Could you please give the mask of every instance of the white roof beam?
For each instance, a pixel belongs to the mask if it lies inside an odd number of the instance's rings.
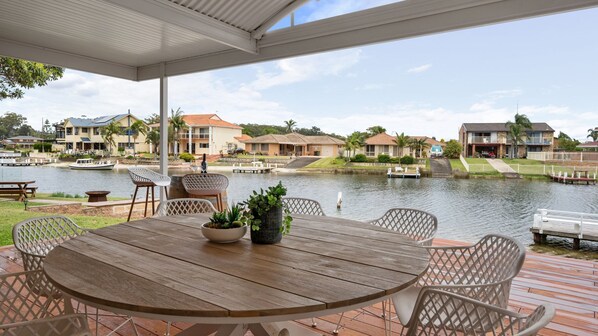
[[[37,46],[29,44],[26,44],[0,38],[0,55],[23,59],[58,66],[104,75],[131,80],[138,80],[137,75],[137,67],[128,66],[93,58]]]
[[[163,22],[181,27],[202,35],[207,38],[245,52],[257,54],[257,40],[251,37],[250,33],[205,15],[166,0],[104,0],[104,1],[129,10],[154,18]]]
[[[418,1],[406,1],[339,16],[268,33],[259,42],[260,55],[250,55],[233,50],[179,60],[166,63],[166,73],[170,76],[291,57],[387,41],[395,40],[484,25],[598,6],[598,0],[423,0]],[[159,77],[158,65],[149,65],[138,68],[139,81]]]

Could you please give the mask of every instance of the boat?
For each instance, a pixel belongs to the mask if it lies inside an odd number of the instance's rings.
[[[112,170],[116,164],[116,163],[109,161],[94,161],[94,159],[89,158],[85,159],[77,159],[75,163],[69,165],[69,168],[75,170]]]

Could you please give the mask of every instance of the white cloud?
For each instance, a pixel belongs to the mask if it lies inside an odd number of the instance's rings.
[[[350,49],[336,52],[292,58],[274,62],[275,69],[269,72],[258,67],[258,72],[257,79],[252,82],[250,86],[257,90],[262,90],[281,85],[287,85],[299,82],[321,78],[325,76],[337,76],[346,70],[351,68],[359,62],[361,53],[361,49]]]
[[[407,73],[420,73],[428,71],[432,66],[432,64],[427,64],[411,68],[407,70]]]

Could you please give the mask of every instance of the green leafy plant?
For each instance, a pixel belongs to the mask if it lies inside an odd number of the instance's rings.
[[[190,162],[196,158],[191,154],[189,153],[181,153],[178,157],[186,162]]]
[[[231,207],[223,211],[219,212],[215,212],[210,218],[210,222],[206,226],[210,228],[227,229],[241,227],[248,224],[251,216],[240,204],[236,204]]]
[[[282,197],[286,195],[287,190],[280,181],[276,186],[270,186],[267,190],[261,189],[259,193],[257,191],[253,191],[248,200],[244,202],[251,214],[251,230],[255,231],[259,231],[262,223],[261,219],[263,215],[267,214],[270,210],[279,207],[283,209],[283,214],[281,232],[285,235],[290,232],[292,218],[287,208],[282,205]]]

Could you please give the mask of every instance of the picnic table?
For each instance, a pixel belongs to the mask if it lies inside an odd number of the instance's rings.
[[[16,195],[18,201],[22,201],[28,198],[27,193],[30,192],[33,198],[38,187],[34,186],[28,186],[36,182],[34,181],[0,181],[0,194],[5,195]]]
[[[97,229],[61,244],[50,252],[44,262],[44,271],[52,283],[69,295],[84,303],[117,313],[169,321],[182,321],[198,323],[180,335],[206,335],[217,330],[219,335],[242,335],[248,328],[255,335],[276,335],[283,327],[295,334],[296,329],[303,329],[295,324],[284,322],[304,318],[322,316],[367,306],[386,299],[415,282],[428,266],[427,251],[403,235],[361,222],[334,217],[295,215],[291,232],[279,244],[267,245],[252,244],[248,235],[236,243],[220,244],[210,242],[202,236],[200,226],[209,220],[209,213],[196,215],[149,218]]]

